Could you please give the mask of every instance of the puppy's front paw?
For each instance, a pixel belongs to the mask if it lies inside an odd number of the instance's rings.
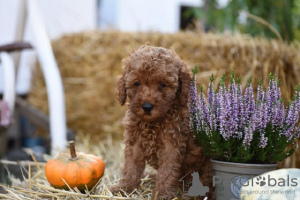
[[[127,194],[132,192],[134,189],[135,188],[124,187],[117,185],[113,185],[115,186],[111,186],[109,189],[110,191],[113,195],[117,195],[119,192],[122,196],[126,196],[125,195],[126,192]]]
[[[163,200],[170,200],[176,197],[176,194],[171,192],[172,193],[168,192],[165,192],[153,191],[152,195],[152,199]]]
[[[109,188],[110,192],[114,195],[115,195],[119,192],[121,191],[121,187],[118,185],[114,185],[110,187]]]

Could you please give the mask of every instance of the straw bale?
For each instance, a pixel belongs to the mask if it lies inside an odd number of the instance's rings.
[[[94,135],[105,135],[110,134],[114,137],[122,137],[122,120],[127,106],[121,107],[116,100],[115,93],[116,80],[122,71],[121,60],[134,50],[146,43],[150,45],[174,49],[182,59],[186,61],[191,67],[197,64],[199,71],[197,78],[198,84],[206,89],[212,72],[218,82],[223,73],[227,73],[228,77],[232,70],[235,70],[237,76],[242,75],[242,86],[246,85],[247,77],[252,77],[254,84],[262,77],[266,83],[269,72],[277,74],[282,83],[282,94],[285,99],[291,99],[296,84],[300,83],[300,56],[298,44],[288,44],[281,42],[259,38],[253,38],[246,35],[221,35],[190,32],[181,32],[173,34],[164,34],[155,32],[141,33],[131,33],[116,31],[96,32],[85,32],[64,36],[52,43],[53,48],[64,84],[66,102],[67,120],[68,126],[77,131],[81,131]],[[37,68],[33,81],[33,85],[29,100],[33,105],[47,112],[47,96],[41,71]]]

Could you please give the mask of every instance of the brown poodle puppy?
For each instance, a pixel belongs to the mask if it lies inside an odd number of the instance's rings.
[[[114,193],[121,189],[129,193],[139,186],[140,180],[145,168],[146,162],[157,170],[156,183],[152,196],[158,195],[158,199],[170,199],[174,197],[178,194],[180,179],[187,174],[194,171],[198,171],[202,183],[210,188],[210,192],[206,193],[210,200],[214,198],[212,183],[213,172],[209,159],[203,155],[203,151],[196,139],[190,131],[189,124],[189,112],[188,108],[189,98],[190,76],[188,66],[178,57],[174,51],[159,47],[153,47],[145,45],[129,55],[123,62],[124,69],[123,74],[118,82],[118,99],[121,105],[124,105],[128,96],[129,101],[128,108],[123,122],[125,127],[124,138],[125,136],[125,163],[119,185],[110,189]],[[189,177],[187,181],[191,182],[191,174]]]

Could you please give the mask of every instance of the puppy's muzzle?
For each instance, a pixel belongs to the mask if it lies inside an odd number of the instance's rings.
[[[142,109],[147,113],[150,113],[154,106],[150,103],[147,102],[142,105]]]

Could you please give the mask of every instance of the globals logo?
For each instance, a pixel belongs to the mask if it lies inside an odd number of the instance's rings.
[[[263,194],[261,195],[270,194],[295,194],[295,188],[300,185],[300,183],[298,179],[289,175],[280,176],[275,178],[270,175],[253,177],[253,175],[246,177],[242,175],[240,176],[228,177],[229,179],[225,178],[225,182],[221,176],[213,176],[213,186],[216,186],[216,193],[222,196],[227,189],[227,187],[234,197],[230,199],[239,199],[241,194],[241,188],[244,187],[243,193],[248,194]],[[200,196],[204,197],[207,192],[210,191],[208,187],[204,186],[200,180],[199,173],[191,171],[184,176],[179,180],[183,183],[182,186],[183,197],[187,197],[188,198],[193,197]]]
[[[289,175],[287,175],[280,177],[272,177],[272,175],[260,176],[255,177],[252,175],[246,177],[242,175],[238,176],[235,176],[225,180],[224,182],[222,177],[218,176],[213,176],[213,186],[217,186],[215,192],[222,196],[225,192],[224,188],[228,188],[232,195],[238,199],[240,198],[241,190],[242,186],[244,189],[243,193],[250,194],[286,194],[291,193],[289,194],[294,194],[296,187],[300,185],[298,179]],[[234,199],[236,198],[231,198]]]
[[[273,186],[286,187],[294,187],[298,186],[298,182],[297,178],[290,178],[290,177],[288,174],[286,178],[273,178],[269,175],[266,177],[258,176],[258,177],[250,179],[249,181],[243,181],[240,177],[240,185],[243,186],[256,186],[254,185],[262,186],[275,187]]]

